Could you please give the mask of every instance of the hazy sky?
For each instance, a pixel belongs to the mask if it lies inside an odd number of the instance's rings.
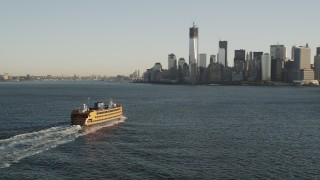
[[[153,66],[155,62],[161,62],[165,69],[168,65],[167,58],[169,53],[174,53],[178,58],[183,57],[188,61],[189,28],[194,20],[199,28],[199,53],[215,54],[218,52],[218,43],[219,39],[228,41],[228,55],[229,63],[234,58],[234,49],[244,49],[248,51],[260,51],[269,52],[269,46],[278,42],[287,46],[287,54],[290,55],[292,45],[304,45],[308,42],[314,56],[315,49],[320,45],[319,0],[263,0],[172,0],[50,0],[0,0],[0,74],[7,73],[17,75],[49,75],[71,75],[75,74],[82,75],[98,74],[111,76],[119,74],[128,75],[136,69],[142,72]]]

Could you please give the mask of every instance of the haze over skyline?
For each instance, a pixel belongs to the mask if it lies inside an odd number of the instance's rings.
[[[217,54],[219,39],[228,41],[228,60],[232,63],[235,49],[244,49],[248,51],[258,51],[269,52],[271,44],[284,44],[287,48],[287,53],[290,57],[292,44],[299,46],[308,43],[312,51],[312,60],[315,53],[315,49],[320,45],[318,15],[320,1],[313,0],[297,1],[281,1],[271,0],[267,1],[251,0],[237,1],[233,0],[219,1],[202,0],[198,1],[180,0],[171,1],[167,0],[159,1],[138,0],[100,1],[68,0],[45,1],[35,0],[25,1],[11,0],[6,1],[2,0],[0,4],[0,74],[7,73],[18,75],[30,74],[35,75],[59,75],[63,74],[70,75],[76,74],[81,75],[99,74],[108,76],[121,74],[128,75],[137,69],[142,73],[159,61],[166,69],[168,54],[173,53],[179,58],[184,57],[188,63],[189,45],[189,30],[194,20],[199,29],[199,53]]]

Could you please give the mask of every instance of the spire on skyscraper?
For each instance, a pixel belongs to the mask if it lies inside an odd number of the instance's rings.
[[[189,35],[189,65],[190,75],[191,81],[195,81],[197,76],[198,60],[198,26],[197,28],[194,21],[193,23],[193,27],[190,28]]]

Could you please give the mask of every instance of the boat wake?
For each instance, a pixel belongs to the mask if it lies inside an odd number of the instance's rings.
[[[128,118],[124,117],[119,120],[104,126],[99,126],[87,128],[83,128],[79,125],[73,126],[63,126],[53,127],[35,132],[17,135],[7,139],[0,139],[0,168],[5,168],[10,167],[12,163],[16,163],[25,158],[45,151],[49,150],[58,146],[59,145],[67,143],[73,141],[79,137],[92,133],[102,128],[112,126],[119,123],[123,122]]]

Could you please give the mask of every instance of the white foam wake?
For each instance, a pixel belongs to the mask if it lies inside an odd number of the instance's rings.
[[[102,128],[115,125],[116,124],[124,122],[128,118],[124,117],[117,121],[116,121],[104,126],[100,126],[84,128],[78,125],[76,126],[67,126],[53,127],[35,132],[22,134],[14,136],[10,138],[0,140],[0,168],[4,168],[9,167],[12,163],[16,163],[25,158],[42,152],[56,147],[56,146],[70,142],[81,136],[94,132]]]
[[[8,167],[13,163],[19,162],[20,160],[25,158],[42,152],[53,148],[60,144],[64,144],[68,142],[72,141],[81,135],[79,132],[82,128],[79,126],[65,126],[63,127],[53,127],[48,129],[42,130],[36,132],[28,133],[17,135],[7,139],[0,140],[0,168]]]

